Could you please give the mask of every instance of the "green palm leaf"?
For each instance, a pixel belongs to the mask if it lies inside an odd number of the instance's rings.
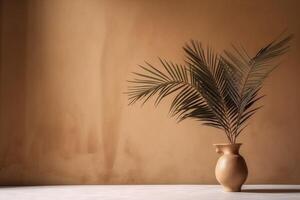
[[[233,46],[233,51],[224,51],[224,55],[220,56],[210,48],[203,48],[200,42],[192,41],[183,47],[185,54],[185,61],[186,65],[179,65],[165,60],[159,59],[162,69],[159,69],[146,62],[146,66],[140,66],[141,72],[135,73],[128,90],[129,104],[132,104],[138,101],[147,102],[151,97],[155,98],[155,105],[157,105],[165,98],[174,93],[176,94],[173,99],[170,108],[171,116],[176,116],[179,122],[188,118],[193,118],[200,121],[205,125],[224,130],[228,139],[231,143],[235,143],[238,136],[247,126],[247,122],[262,106],[255,106],[256,102],[265,96],[259,94],[262,84],[265,79],[278,65],[275,61],[279,57],[287,52],[289,48],[289,43],[292,38],[292,34],[282,39],[275,40],[260,50],[255,56],[251,57],[243,47],[239,47]]]
[[[181,121],[187,118],[187,116],[192,117],[192,112],[196,109],[203,108],[204,112],[201,114],[206,118],[202,121],[212,122],[211,116],[213,115],[212,111],[203,103],[203,98],[197,86],[197,82],[193,78],[193,73],[186,67],[182,65],[179,65],[160,59],[160,62],[164,69],[164,71],[158,69],[154,67],[150,64],[146,63],[147,67],[140,66],[144,73],[135,73],[134,72],[135,76],[134,80],[128,82],[133,83],[129,88],[127,93],[131,104],[135,103],[135,102],[140,100],[144,103],[151,97],[156,96],[155,105],[159,104],[162,99],[175,92],[177,92],[176,96],[172,102],[170,109],[171,116],[177,116],[178,121]]]
[[[231,141],[230,133],[232,132],[232,126],[231,122],[235,115],[236,106],[238,98],[237,88],[235,86],[232,79],[226,69],[226,65],[218,54],[214,53],[212,49],[207,47],[206,51],[199,42],[191,41],[191,43],[186,45],[184,49],[187,55],[186,61],[190,66],[195,75],[195,79],[199,82],[199,89],[207,104],[213,111],[215,115],[225,132],[229,140]],[[205,124],[210,125],[216,127],[212,124]]]
[[[264,97],[262,95],[258,95],[260,89],[263,82],[268,76],[278,65],[276,61],[279,57],[287,52],[290,47],[289,44],[294,35],[290,35],[284,38],[275,40],[270,43],[263,48],[259,50],[257,54],[251,58],[243,47],[239,48],[233,46],[234,54],[228,51],[224,51],[226,57],[222,58],[233,78],[236,83],[238,90],[240,100],[237,106],[238,109],[237,116],[233,122],[235,138],[238,136],[243,128],[242,126],[260,107],[253,108],[250,112],[248,109],[252,106],[259,100]]]

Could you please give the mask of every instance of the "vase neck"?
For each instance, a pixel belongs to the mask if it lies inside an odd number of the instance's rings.
[[[241,145],[241,143],[236,143],[234,144],[215,144],[216,150],[217,153],[224,154],[239,154],[239,150]]]

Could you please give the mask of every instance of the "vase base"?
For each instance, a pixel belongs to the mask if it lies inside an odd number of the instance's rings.
[[[233,188],[223,187],[223,190],[226,192],[241,192],[241,187],[237,188]]]

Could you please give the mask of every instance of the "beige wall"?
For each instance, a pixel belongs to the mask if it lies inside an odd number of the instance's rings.
[[[236,0],[194,1],[125,0],[121,1],[75,0],[1,0],[1,65],[0,166],[0,184],[109,184],[124,183],[128,184],[149,183],[216,183],[214,176],[214,167],[218,157],[211,144],[226,141],[223,133],[201,125],[197,122],[190,120],[176,124],[174,119],[168,119],[168,100],[155,109],[151,102],[143,107],[136,105],[128,107],[126,97],[123,93],[127,86],[126,80],[131,77],[130,72],[135,70],[145,59],[157,65],[157,56],[182,62],[183,58],[181,46],[192,37],[212,46],[218,51],[229,47],[232,42],[241,42],[252,53],[275,37],[285,28],[295,35],[291,51],[284,59],[282,66],[265,82],[264,92],[268,95],[263,101],[264,109],[257,113],[248,128],[238,141],[243,142],[242,153],[247,161],[249,169],[248,183],[300,183],[300,150],[299,146],[300,102],[299,78],[300,70],[300,40],[299,1],[259,0],[249,1]]]

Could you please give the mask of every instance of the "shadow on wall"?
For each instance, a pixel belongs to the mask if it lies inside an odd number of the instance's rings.
[[[8,3],[9,0],[2,0],[1,3],[1,52],[1,61],[0,84],[1,88],[0,109],[0,124],[0,166],[2,171],[5,171],[7,166],[21,166],[28,161],[24,155],[25,142],[26,106],[26,56],[27,20],[27,0],[21,1],[13,0]],[[13,170],[11,171],[6,171],[7,175],[4,178],[2,172],[0,176],[0,183],[12,184],[23,184],[16,181],[13,179],[20,180],[17,176],[22,172]]]
[[[1,5],[1,75],[0,79],[1,89],[1,108],[0,115],[1,119],[0,136],[0,184],[6,185],[45,184],[98,183],[106,183],[110,181],[116,153],[115,142],[118,138],[118,126],[115,122],[119,112],[118,108],[112,113],[108,108],[111,101],[100,102],[101,88],[99,77],[100,70],[99,55],[102,43],[101,38],[104,17],[100,14],[103,8],[99,8],[99,1],[84,3],[80,1],[73,2],[63,1],[13,0],[2,0]],[[113,87],[103,91],[103,96],[112,97],[116,92]],[[105,126],[101,127],[100,106],[105,107],[102,117],[106,119]],[[115,104],[120,104],[119,99],[115,98]],[[104,62],[107,66],[112,63]],[[103,138],[105,145],[101,143]],[[103,73],[114,73],[104,71]]]

